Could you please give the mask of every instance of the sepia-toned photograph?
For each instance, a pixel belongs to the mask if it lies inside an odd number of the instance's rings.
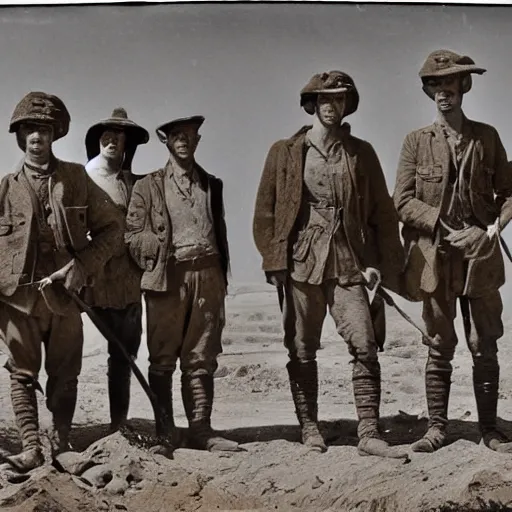
[[[431,512],[512,511],[512,227],[512,105],[512,8],[507,5],[466,5],[329,2],[234,2],[1,6],[0,11],[1,82],[0,87],[0,425],[0,509],[15,512],[105,512],[126,511]]]

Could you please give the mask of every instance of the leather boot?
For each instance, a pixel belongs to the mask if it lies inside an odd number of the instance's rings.
[[[54,456],[70,450],[69,437],[77,401],[77,379],[74,379],[62,385],[62,389],[56,389],[52,382],[54,378],[49,378],[49,384],[48,389],[54,389],[53,393],[49,397],[49,402],[48,407],[53,415],[52,451]]]
[[[512,444],[497,428],[497,409],[499,389],[499,366],[497,361],[493,360],[481,361],[475,359],[473,369],[473,383],[479,421],[479,425],[484,443],[487,447],[495,451],[503,453],[512,453]]]
[[[429,420],[427,433],[418,441],[412,444],[411,449],[416,452],[431,453],[442,447],[446,439],[446,430],[448,423],[448,409],[452,370],[452,366],[449,360],[437,357],[429,356],[426,367],[425,380],[427,404],[429,416]]]
[[[39,435],[39,424],[37,399],[34,380],[29,377],[15,375],[11,375],[11,399],[16,422],[20,434],[22,445],[22,453],[12,456],[6,458],[16,471],[23,473],[31,470],[42,465],[44,461]]]
[[[292,397],[294,402],[296,414],[301,428],[302,443],[314,450],[321,452],[325,452],[327,447],[319,429],[318,422],[318,369],[316,360],[302,362],[297,360],[292,360],[288,362],[286,367],[288,372]]]
[[[126,361],[109,360],[108,367],[108,387],[111,425],[110,423],[110,432],[112,433],[118,430],[122,425],[126,423],[129,409],[130,397],[131,369]]]
[[[150,371],[148,374],[149,385],[156,397],[160,412],[160,418],[155,418],[156,428],[156,432],[159,443],[156,447],[153,447],[152,452],[161,454],[170,457],[175,448],[178,446],[178,437],[173,415],[172,382],[173,371],[163,372],[154,372]]]
[[[363,362],[356,360],[353,367],[353,373],[352,378],[355,404],[359,421],[357,433],[359,438],[358,453],[363,456],[369,456],[371,455],[390,458],[407,459],[409,455],[400,448],[390,446],[382,437],[379,428],[379,413],[381,393],[381,386],[380,365],[378,361]]]
[[[215,434],[211,426],[211,417],[214,394],[214,380],[212,375],[204,375],[192,376],[182,373],[182,398],[189,425],[189,439],[190,443],[194,448],[211,451],[239,451],[238,443],[224,438]]]

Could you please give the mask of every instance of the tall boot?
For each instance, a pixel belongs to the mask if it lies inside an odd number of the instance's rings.
[[[326,451],[327,447],[318,427],[318,369],[316,360],[302,362],[297,360],[291,360],[286,365],[289,376],[290,386],[296,413],[301,429],[302,443],[312,449],[322,452]]]
[[[148,378],[150,388],[156,397],[160,412],[160,418],[155,418],[156,426],[156,433],[160,443],[151,451],[168,456],[172,455],[174,448],[178,446],[178,441],[177,430],[175,426],[173,414],[172,383],[173,371],[161,372],[157,372],[149,371]]]
[[[189,438],[191,445],[198,449],[212,451],[239,451],[238,443],[224,438],[215,434],[211,426],[211,417],[214,394],[214,380],[212,375],[204,375],[192,376],[182,372],[182,398],[189,425]]]
[[[382,437],[379,428],[379,413],[381,394],[381,384],[380,365],[378,361],[372,361],[366,362],[355,360],[353,368],[353,373],[352,378],[355,404],[359,421],[357,432],[359,438],[358,451],[360,455],[365,456],[373,455],[375,456],[404,459],[408,458],[407,453],[396,447],[391,447]]]
[[[39,425],[38,408],[34,381],[29,377],[15,375],[11,375],[11,397],[13,409],[22,444],[22,453],[7,458],[9,462],[18,472],[26,472],[42,465],[44,461],[39,435]]]
[[[425,377],[426,395],[429,418],[428,429],[423,438],[412,444],[411,449],[416,452],[431,453],[442,447],[446,439],[446,430],[448,423],[448,407],[451,384],[452,366],[450,360],[445,358],[433,357],[429,355],[426,367]]]
[[[111,432],[117,431],[126,422],[129,409],[130,397],[131,369],[127,362],[114,360],[110,359],[108,365],[108,386],[110,413],[111,422],[110,427]]]
[[[512,444],[497,428],[497,409],[499,389],[499,366],[498,362],[494,360],[480,361],[475,360],[473,368],[473,383],[479,421],[479,425],[483,440],[486,446],[495,451],[503,453],[512,453]]]
[[[52,446],[53,454],[56,455],[70,450],[69,437],[71,429],[77,401],[77,379],[70,380],[63,385],[54,380],[54,378],[49,378],[49,382],[48,389],[53,389],[52,393],[48,397],[48,407],[53,415],[53,425]],[[63,389],[54,389],[61,384]]]

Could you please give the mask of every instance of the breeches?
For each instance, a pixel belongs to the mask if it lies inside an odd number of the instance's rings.
[[[59,394],[69,387],[75,387],[78,376],[81,370],[83,346],[83,326],[80,311],[76,306],[72,305],[65,317],[54,314],[45,307],[37,307],[37,315],[27,315],[4,303],[0,303],[0,332],[10,352],[9,369],[14,378],[17,373],[31,376],[36,380],[41,369],[42,359],[42,345],[45,349],[45,369],[48,376],[46,393],[49,410],[53,410]]]
[[[173,275],[172,289],[166,292],[145,292],[147,312],[147,334],[150,366],[149,372],[174,372],[179,357],[181,371],[190,375],[213,375],[217,367],[217,356],[222,352],[221,337],[225,322],[225,299],[226,291],[224,277],[219,264],[199,269],[191,269],[186,263],[176,264],[176,270]]]
[[[454,324],[457,312],[456,308],[457,298],[459,299],[462,313],[464,330],[466,341],[475,362],[483,360],[492,361],[497,361],[497,340],[503,336],[503,329],[502,316],[503,306],[499,290],[484,297],[470,298],[449,293],[441,281],[435,292],[426,296],[423,303],[423,317],[428,335],[434,337],[437,333],[441,340],[438,346],[428,349],[431,357],[452,361],[458,340]]]
[[[285,338],[284,342],[291,359],[297,359],[301,361],[314,360],[320,344],[322,329],[328,307],[335,324],[337,331],[347,343],[349,351],[355,360],[366,362],[374,362],[378,360],[374,329],[370,309],[369,298],[364,286],[358,285],[342,287],[334,280],[327,281],[320,285],[299,282],[289,279],[285,287],[284,324]]]

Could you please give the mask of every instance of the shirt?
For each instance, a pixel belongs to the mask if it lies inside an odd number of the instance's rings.
[[[172,243],[176,261],[184,261],[219,254],[210,207],[208,191],[204,189],[195,170],[189,175],[182,170],[174,167],[169,162],[165,179],[165,198],[172,226]]]

